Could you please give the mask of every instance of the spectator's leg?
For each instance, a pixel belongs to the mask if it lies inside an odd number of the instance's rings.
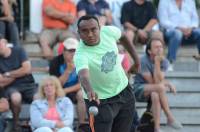
[[[152,92],[151,95],[152,107],[152,111],[154,119],[154,124],[155,122],[154,127],[157,132],[160,128],[160,116],[161,108],[159,96],[157,92]]]
[[[181,43],[183,38],[183,34],[180,30],[174,29],[175,30],[170,30],[165,32],[165,35],[168,42],[168,53],[167,57],[168,59],[171,63],[176,60],[176,56],[179,46]]]
[[[191,36],[187,39],[190,39],[188,40],[192,42],[190,43],[196,43],[197,45],[199,56],[200,54],[200,28],[195,29],[193,30]]]
[[[15,22],[8,22],[7,25],[7,32],[9,40],[9,41],[15,45],[21,44],[20,43],[19,38],[19,34],[17,26]]]
[[[10,104],[13,115],[14,127],[13,125],[15,132],[20,132],[19,129],[19,114],[21,110],[21,102],[22,98],[20,93],[18,92],[13,92],[12,94],[11,92],[10,101],[11,104]]]
[[[83,91],[79,90],[76,95],[77,103],[77,110],[78,116],[79,124],[85,124],[86,123],[85,119],[86,115],[86,107],[83,97],[82,92]]]
[[[146,96],[151,95],[152,101],[152,108],[154,104],[155,105],[153,101],[157,100],[155,99],[157,95],[153,94],[154,97],[152,97],[152,93],[155,92],[157,93],[159,97],[159,101],[161,106],[164,111],[164,112],[167,117],[168,121],[168,123],[172,123],[174,120],[174,118],[170,110],[167,97],[166,95],[166,91],[167,89],[164,84],[149,84],[145,85],[144,91],[144,95]],[[155,122],[156,123],[158,119],[157,116],[159,116],[155,114],[154,116],[156,117]],[[155,107],[155,110],[157,106],[158,108],[156,109],[159,109],[159,105],[157,103]],[[155,126],[155,128],[157,127],[159,126]],[[160,121],[160,116],[159,119]]]
[[[41,128],[37,128],[34,132],[55,132],[53,130],[48,127],[39,127]]]
[[[125,32],[125,36],[126,36],[129,42],[135,45],[137,44],[133,43],[134,37],[135,37],[135,33],[131,30],[126,30]]]
[[[57,33],[56,31],[52,29],[53,30],[49,29],[44,29],[46,30],[43,30],[40,36],[39,40],[43,54],[45,58],[51,60],[53,57],[53,52],[51,48],[51,47],[55,42],[56,44]]]
[[[2,116],[0,114],[0,132],[4,132],[5,130],[5,122]]]
[[[59,42],[63,42],[66,38],[72,38],[70,37],[75,38],[76,38],[76,36],[72,31],[65,29],[67,30],[59,30],[58,33],[58,38]]]
[[[0,34],[4,37],[6,37],[6,23],[4,21],[0,21]]]

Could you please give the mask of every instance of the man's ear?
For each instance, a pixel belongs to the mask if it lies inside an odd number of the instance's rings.
[[[151,50],[149,48],[147,51],[149,55],[151,54]]]

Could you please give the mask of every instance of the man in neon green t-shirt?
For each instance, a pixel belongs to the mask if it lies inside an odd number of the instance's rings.
[[[126,75],[121,65],[119,57],[118,50],[116,42],[120,39],[121,35],[121,31],[117,28],[112,26],[104,26],[100,28],[98,19],[93,16],[84,16],[79,19],[77,26],[79,35],[81,39],[80,43],[76,51],[74,59],[77,73],[78,73],[82,89],[84,90],[84,96],[87,106],[91,100],[96,101],[98,105],[99,113],[95,118],[95,132],[130,132],[130,130],[133,119],[135,104],[134,96],[130,87],[128,84],[128,80]],[[137,65],[139,64],[138,58],[136,54],[134,46],[129,44],[128,46],[131,50],[131,55],[134,59]]]

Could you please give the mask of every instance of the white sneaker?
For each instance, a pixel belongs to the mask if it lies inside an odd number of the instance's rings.
[[[167,125],[175,129],[182,129],[183,127],[181,123],[178,121],[176,120],[170,124],[168,123]]]
[[[171,72],[174,71],[174,67],[173,64],[169,64],[169,66],[167,70],[167,71]]]

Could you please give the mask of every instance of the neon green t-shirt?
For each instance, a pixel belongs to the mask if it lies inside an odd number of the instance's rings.
[[[90,83],[93,89],[97,94],[99,99],[106,99],[114,96],[120,93],[128,84],[128,80],[126,75],[122,67],[119,57],[118,50],[116,42],[121,36],[121,30],[113,26],[102,26],[100,30],[100,41],[98,45],[92,46],[88,46],[84,44],[82,40],[80,42],[75,54],[74,59],[75,64],[77,73],[81,70],[84,69],[89,69]],[[84,93],[84,98],[87,98],[86,94]],[[81,89],[84,91],[83,88]]]

